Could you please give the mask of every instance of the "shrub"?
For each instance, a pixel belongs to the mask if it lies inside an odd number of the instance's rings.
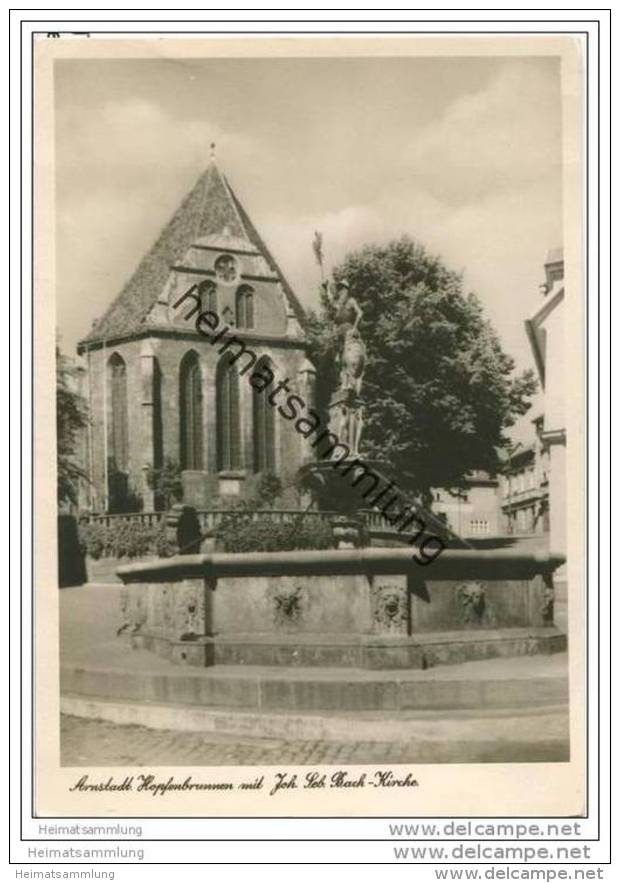
[[[94,559],[98,559],[106,556],[106,539],[104,525],[97,523],[85,523],[83,522],[79,524],[78,533],[80,545],[83,553]]]
[[[264,472],[260,474],[257,482],[253,498],[250,502],[250,508],[272,508],[278,499],[282,495],[283,489],[281,480],[275,475],[269,472]]]
[[[157,469],[151,466],[147,472],[147,482],[150,489],[154,490],[158,503],[158,508],[170,509],[173,504],[182,500],[183,496],[183,486],[181,474],[181,468],[177,462],[170,458],[165,458],[163,465]]]
[[[101,522],[81,523],[79,527],[80,544],[84,553],[94,559],[105,557],[122,558],[136,558],[151,555],[166,557],[174,553],[174,549],[166,538],[165,522],[163,518],[155,525],[149,525],[142,522],[116,518],[106,524]]]
[[[172,557],[178,551],[175,543],[168,539],[167,533],[165,527],[165,522],[162,521],[161,528],[155,537],[154,546],[154,553],[159,557],[165,558]]]
[[[231,514],[225,518],[216,530],[216,535],[225,552],[270,552],[312,549],[316,550],[332,548],[334,544],[332,530],[328,523],[318,518],[303,519],[287,522],[275,522],[265,519],[253,521],[250,514]]]

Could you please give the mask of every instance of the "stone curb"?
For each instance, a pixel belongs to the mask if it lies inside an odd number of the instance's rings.
[[[142,702],[124,703],[69,694],[61,696],[61,713],[96,720],[103,720],[120,725],[137,725],[153,729],[235,735],[248,737],[349,742],[404,742],[427,741],[462,744],[465,750],[470,743],[490,745],[501,741],[526,744],[551,743],[568,746],[568,710],[566,706],[552,706],[535,713],[517,711],[494,716],[442,717],[425,715],[415,716],[395,713],[383,714],[380,719],[359,715],[337,715],[282,713],[255,713],[250,711],[198,708],[185,705],[161,704]]]

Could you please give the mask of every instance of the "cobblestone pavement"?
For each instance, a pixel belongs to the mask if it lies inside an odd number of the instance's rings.
[[[135,725],[120,725],[100,720],[93,720],[61,715],[61,761],[63,765],[235,765],[324,764],[390,762],[406,762],[407,745],[379,742],[350,742],[342,743],[247,737],[231,735],[154,730]]]
[[[66,766],[105,766],[128,765],[144,766],[293,765],[325,765],[486,761],[551,761],[560,759],[558,742],[540,743],[536,746],[511,743],[490,743],[474,745],[464,750],[462,746],[452,744],[380,742],[341,742],[286,740],[207,733],[178,732],[169,730],[154,730],[135,725],[120,725],[110,722],[61,715],[61,765]]]

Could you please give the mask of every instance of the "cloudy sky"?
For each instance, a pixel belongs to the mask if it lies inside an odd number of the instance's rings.
[[[521,368],[533,366],[522,323],[539,302],[545,252],[562,243],[560,66],[557,57],[437,58],[430,58],[57,61],[55,66],[57,205],[57,323],[64,351],[71,352],[111,301],[207,162],[211,140],[217,143],[217,160],[304,304],[315,304],[317,276],[311,245],[314,229],[323,231],[327,262],[336,263],[353,247],[409,233],[463,274],[467,288],[479,294],[506,347]]]

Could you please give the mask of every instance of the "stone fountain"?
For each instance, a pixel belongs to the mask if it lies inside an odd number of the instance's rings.
[[[343,279],[331,288],[337,333],[338,385],[330,401],[329,434],[336,441],[327,458],[305,465],[318,506],[340,512],[335,528],[338,548],[330,550],[182,556],[120,568],[118,572],[124,586],[120,635],[136,648],[145,648],[184,666],[271,666],[288,668],[371,669],[418,669],[482,658],[556,652],[565,649],[566,640],[553,623],[553,571],[563,562],[559,556],[449,548],[429,560],[417,559],[410,548],[367,548],[355,515],[362,508],[370,509],[379,497],[363,497],[358,479],[366,480],[371,471],[380,476],[383,464],[362,459],[360,449],[364,418],[362,388],[367,351],[358,329],[363,312]],[[323,687],[318,698],[291,697],[284,702],[326,702]],[[372,708],[376,698],[359,697],[359,708]],[[301,682],[300,690],[314,690],[312,678]],[[344,693],[338,692],[337,703],[346,702]]]

